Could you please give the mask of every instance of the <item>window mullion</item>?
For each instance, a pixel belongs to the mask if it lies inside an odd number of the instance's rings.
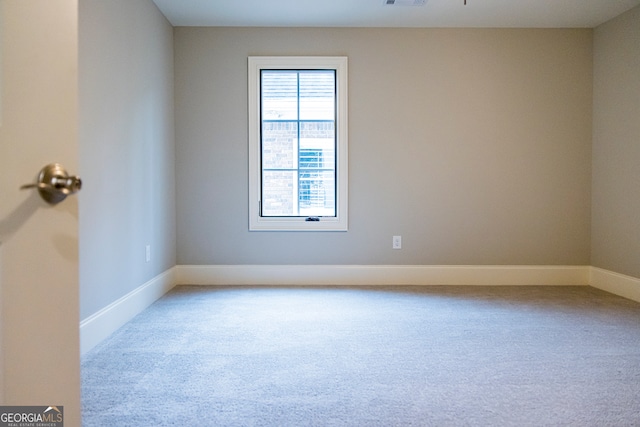
[[[300,190],[301,186],[300,169],[300,156],[301,152],[300,148],[301,142],[301,132],[300,109],[300,70],[297,73],[297,158],[297,166],[296,164],[297,180],[298,184],[296,189],[297,211],[296,213],[299,217],[300,213]]]

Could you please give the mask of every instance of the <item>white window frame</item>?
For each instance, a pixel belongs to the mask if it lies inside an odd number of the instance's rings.
[[[250,56],[248,60],[248,107],[249,165],[249,230],[257,231],[348,231],[348,175],[347,86],[347,57],[284,57]],[[260,212],[261,180],[261,135],[260,86],[261,70],[274,70],[285,69],[297,70],[312,69],[336,70],[336,76],[336,182],[336,217],[320,217],[313,221],[309,221],[304,217],[263,217]]]

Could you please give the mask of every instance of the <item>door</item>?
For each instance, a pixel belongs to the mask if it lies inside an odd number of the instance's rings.
[[[77,171],[77,146],[78,116],[77,35],[78,7],[77,0],[0,0],[0,302],[0,385],[0,405],[63,406],[65,427],[80,425],[79,325],[78,312],[78,198],[74,194],[55,206],[45,203],[34,189],[20,190],[20,186],[35,181],[42,166],[55,162],[63,164],[72,175]]]

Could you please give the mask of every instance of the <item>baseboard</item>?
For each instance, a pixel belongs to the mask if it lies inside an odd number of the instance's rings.
[[[182,285],[361,285],[543,285],[560,286],[589,284],[589,266],[427,266],[405,265],[178,265],[176,269],[177,284]]]
[[[621,296],[635,301],[640,302],[640,279],[633,277],[595,267],[591,267],[590,276],[590,286]]]
[[[81,355],[87,352],[170,290],[176,285],[412,285],[518,285],[579,286],[588,285],[636,301],[640,302],[640,279],[590,266],[433,266],[411,265],[178,265],[155,277],[126,295],[80,322],[80,343]]]
[[[123,325],[145,309],[175,286],[176,282],[176,275],[175,266],[150,280],[92,315],[80,322],[80,350],[83,355],[110,335]]]

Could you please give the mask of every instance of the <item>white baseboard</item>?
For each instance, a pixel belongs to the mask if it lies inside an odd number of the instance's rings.
[[[635,301],[640,302],[640,279],[633,277],[595,267],[591,267],[590,278],[590,286],[621,296]]]
[[[589,266],[427,266],[405,265],[205,265],[181,265],[176,267],[177,285],[208,285],[547,285],[556,286],[589,284]]]
[[[175,286],[176,282],[175,266],[157,276],[80,322],[80,350],[83,355],[123,325],[145,309]]]
[[[588,285],[633,300],[640,302],[640,279],[589,266],[433,266],[411,265],[178,265],[159,275],[80,322],[80,340],[81,354],[84,354],[177,285],[472,285],[518,285],[579,286]]]

